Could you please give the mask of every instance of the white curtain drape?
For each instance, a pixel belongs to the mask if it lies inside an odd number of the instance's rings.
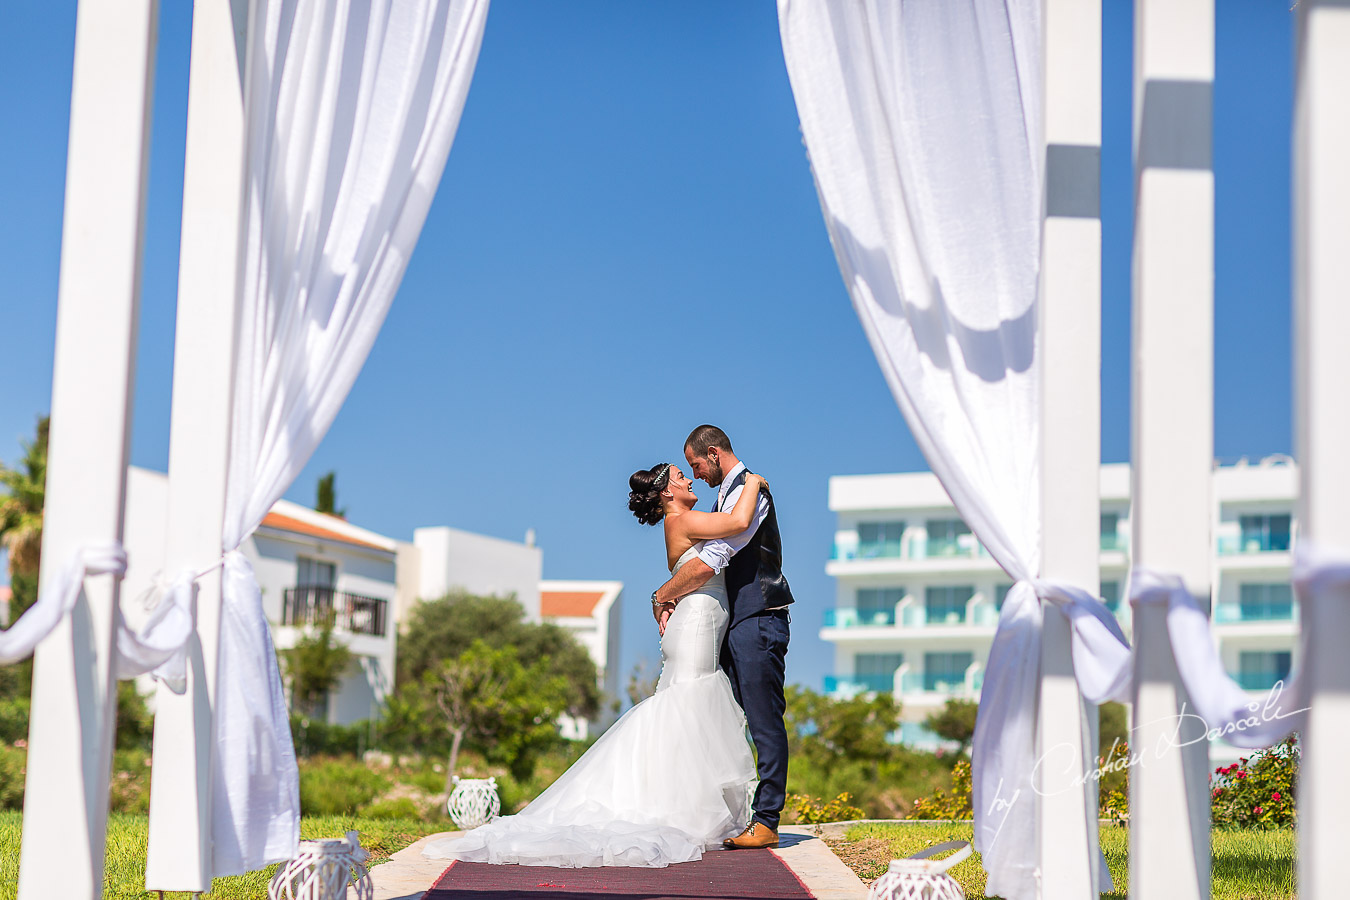
[[[89,543],[75,551],[60,570],[54,575],[34,603],[8,628],[0,632],[0,664],[10,664],[28,657],[75,606],[87,575],[112,574],[120,578],[126,571],[126,555],[120,543],[113,541]]]
[[[1302,611],[1300,667],[1275,689],[1255,699],[1228,675],[1213,639],[1210,619],[1178,576],[1164,574],[1139,566],[1131,572],[1130,591],[1131,602],[1138,605],[1155,604],[1165,605],[1167,629],[1180,680],[1188,695],[1192,713],[1200,717],[1209,735],[1241,748],[1269,747],[1302,727],[1307,701],[1308,638],[1310,625],[1315,621],[1315,597],[1331,585],[1350,582],[1350,562],[1336,560],[1300,544],[1295,553],[1294,580]]]
[[[345,399],[375,340],[403,274],[437,188],[462,111],[478,55],[488,8],[488,0],[386,0],[362,3],[321,0],[259,0],[250,34],[245,89],[246,147],[246,220],[224,536],[225,561],[216,719],[218,753],[213,799],[214,875],[233,875],[293,856],[298,842],[298,779],[280,677],[256,578],[240,546],[307,463]]]
[[[1129,650],[1117,623],[1097,599],[1072,586],[1040,582],[1040,371],[1036,305],[1042,215],[1041,28],[1039,0],[840,0],[779,0],[780,27],[786,62],[825,220],[845,283],[880,366],[914,437],[963,518],[1016,583],[1005,600],[986,670],[973,749],[975,842],[989,875],[988,893],[1018,900],[1038,894],[1034,732],[1043,601],[1062,607],[1073,625],[1075,667],[1086,696],[1095,701],[1124,696],[1129,684]],[[1099,859],[1103,885],[1111,885],[1104,861]],[[1082,827],[1096,828],[1095,809]]]

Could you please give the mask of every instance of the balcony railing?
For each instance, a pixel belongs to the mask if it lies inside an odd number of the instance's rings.
[[[1123,552],[1128,549],[1128,536],[1123,533],[1104,533],[1100,535],[1100,551],[1116,551]]]
[[[824,687],[825,693],[830,694],[838,692],[848,693],[889,692],[893,691],[894,679],[893,675],[876,675],[825,676]]]
[[[925,673],[903,672],[900,677],[900,688],[903,693],[937,693],[958,696],[974,696],[982,688],[983,668],[973,673],[968,687],[964,676],[947,673]],[[842,693],[851,694],[885,692],[893,692],[895,685],[895,675],[873,674],[869,675],[825,676],[824,689],[826,694]]]
[[[1293,622],[1297,620],[1297,607],[1290,601],[1288,602],[1253,603],[1242,603],[1222,602],[1215,605],[1214,612],[1214,622],[1219,623],[1264,622],[1277,621]]]
[[[852,608],[825,609],[824,620],[825,627],[838,627],[842,628],[870,626],[893,626],[896,621],[895,609],[883,610],[860,610]]]
[[[885,627],[899,625],[906,628],[914,628],[970,625],[987,627],[997,625],[1000,612],[990,603],[977,603],[970,612],[952,610],[940,618],[930,618],[926,606],[921,603],[911,603],[897,609],[877,610],[861,610],[845,607],[824,610],[824,628]]]
[[[989,558],[988,551],[971,536],[967,539],[929,539],[915,538],[905,541],[859,542],[851,540],[836,540],[832,547],[830,558],[836,560],[896,559],[917,560],[934,559]]]
[[[1233,535],[1219,536],[1217,543],[1217,550],[1220,555],[1236,555],[1281,552],[1288,552],[1291,547],[1291,541],[1288,535],[1267,535],[1242,537]]]
[[[982,686],[983,672],[981,668],[973,674],[971,686],[967,688],[964,674],[946,672],[922,673],[908,672],[903,674],[901,680],[901,689],[903,693],[937,693],[957,695],[964,695],[979,691]]]
[[[318,625],[331,616],[337,630],[382,637],[386,634],[388,601],[339,591],[327,586],[302,586],[284,589],[283,596],[282,625],[295,626]]]

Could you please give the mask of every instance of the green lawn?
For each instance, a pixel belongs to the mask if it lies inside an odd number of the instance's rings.
[[[1294,874],[1296,847],[1295,833],[1291,828],[1271,831],[1217,830],[1212,831],[1212,900],[1291,900],[1295,897]],[[858,825],[847,830],[845,843],[835,849],[866,882],[883,874],[889,859],[907,856],[933,844],[951,840],[972,840],[971,825],[954,823],[950,825]],[[1128,829],[1123,827],[1102,827],[1101,841],[1116,891],[1101,895],[1112,900],[1125,900],[1127,887]],[[986,877],[977,854],[949,870],[969,897],[983,897]]]
[[[109,819],[103,895],[106,900],[157,900],[158,894],[148,894],[143,890],[147,841],[148,818],[144,815],[112,814]],[[304,839],[337,838],[349,830],[359,831],[362,846],[373,855],[368,864],[376,864],[425,835],[454,828],[447,822],[426,822],[415,820],[388,820],[335,816],[302,818],[300,836]],[[0,900],[13,900],[17,893],[22,815],[18,811],[0,812]],[[267,885],[277,866],[262,871],[215,880],[211,891],[203,896],[212,900],[259,900],[266,897]],[[191,898],[188,893],[165,893],[165,898]]]

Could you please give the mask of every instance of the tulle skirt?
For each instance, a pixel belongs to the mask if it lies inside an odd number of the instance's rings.
[[[627,712],[566,772],[521,813],[500,818],[460,836],[433,842],[424,849],[423,856],[468,861],[566,867],[624,866],[657,867],[699,859],[703,853],[742,831],[748,822],[755,769],[742,711],[735,701],[726,674],[719,671],[668,685]]]

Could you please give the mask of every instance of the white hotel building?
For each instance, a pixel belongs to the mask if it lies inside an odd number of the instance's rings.
[[[829,506],[838,518],[833,550],[825,570],[838,581],[836,608],[827,610],[820,638],[835,645],[835,674],[826,678],[825,692],[837,696],[891,690],[902,704],[900,739],[911,745],[933,747],[941,741],[921,724],[950,697],[978,699],[999,608],[1012,582],[961,521],[943,488],[932,473],[832,477],[829,484]],[[1298,527],[1293,518],[1297,489],[1297,469],[1287,457],[1271,457],[1259,462],[1217,467],[1213,472],[1214,536],[1212,567],[1214,637],[1228,671],[1248,690],[1262,693],[1287,674],[1296,660],[1297,608],[1290,591],[1291,545]],[[1130,473],[1127,463],[1101,466],[1100,561],[1102,596],[1129,634],[1130,604],[1122,602],[1129,565]]]

